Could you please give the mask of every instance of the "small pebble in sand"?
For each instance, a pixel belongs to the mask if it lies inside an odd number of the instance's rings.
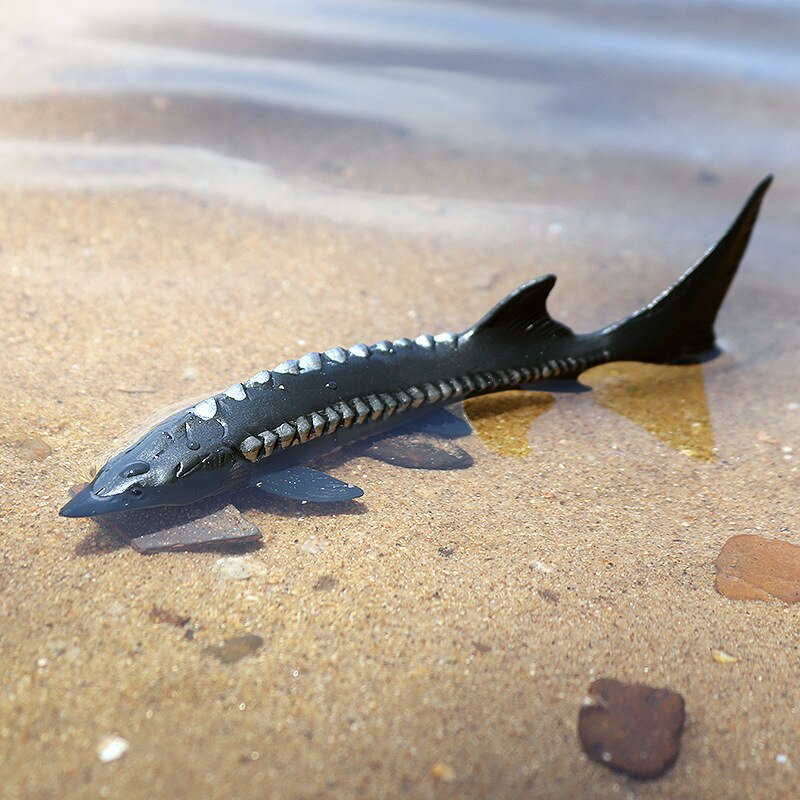
[[[264,641],[262,637],[254,634],[246,634],[239,636],[225,639],[221,645],[217,646],[210,646],[204,649],[206,653],[217,658],[223,663],[233,663],[240,660],[246,656],[251,654],[263,646]]]
[[[300,549],[304,552],[313,555],[320,554],[324,550],[328,543],[327,540],[315,536],[311,536],[302,543]]]
[[[17,452],[24,460],[35,461],[43,460],[52,454],[53,450],[47,442],[37,437],[21,436],[19,437],[4,437],[0,438],[0,443],[14,448]]]
[[[676,761],[678,755],[680,739],[685,719],[684,700],[681,695],[666,689],[658,689],[642,684],[626,684],[610,679],[600,679],[592,683],[579,713],[578,731],[582,749],[591,760],[640,779],[657,778]]]
[[[800,602],[800,547],[785,541],[749,534],[733,536],[725,543],[715,562],[716,571],[715,590],[729,599],[769,601],[778,600],[788,603]]]
[[[455,553],[454,549],[451,545],[447,545],[438,548],[438,553],[441,557],[446,558],[451,558]]]
[[[785,765],[789,763],[789,756],[783,753],[778,753],[775,757],[775,761],[779,764]]]
[[[231,581],[239,581],[249,579],[253,573],[252,568],[245,557],[220,557],[214,564],[212,570],[215,576],[220,583]]]
[[[716,663],[725,665],[737,663],[739,661],[739,657],[731,654],[721,649],[716,649],[712,651],[712,658]]]
[[[190,616],[181,614],[153,605],[149,613],[150,619],[158,623],[163,623],[172,625],[176,627],[184,627],[190,622]]]
[[[339,584],[339,580],[333,576],[328,574],[326,574],[321,576],[314,584],[311,588],[315,591],[329,591],[337,588]]]
[[[537,592],[540,598],[541,598],[547,602],[554,604],[558,604],[560,599],[558,594],[552,590],[546,589],[538,589]]]
[[[438,782],[447,783],[452,783],[455,779],[455,772],[452,766],[443,762],[435,762],[431,767],[430,774],[432,779]]]
[[[108,763],[118,760],[129,750],[129,742],[125,739],[116,735],[110,735],[102,738],[99,743],[97,749],[98,756],[101,762]]]

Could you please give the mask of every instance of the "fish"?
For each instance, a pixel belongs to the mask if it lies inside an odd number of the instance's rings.
[[[310,353],[257,374],[162,420],[131,446],[109,459],[88,484],[59,510],[63,517],[89,517],[147,508],[190,504],[239,487],[254,486],[273,496],[318,503],[341,503],[363,496],[362,488],[307,466],[307,462],[352,442],[414,430],[427,430],[452,439],[470,433],[469,423],[450,413],[445,407],[467,397],[547,381],[575,381],[586,369],[615,360],[668,363],[714,349],[716,341],[713,323],[750,240],[762,200],[773,178],[770,174],[756,187],[725,235],[673,284],[636,313],[590,334],[577,334],[549,314],[545,304],[557,278],[550,273],[520,286],[464,332],[421,335]]]

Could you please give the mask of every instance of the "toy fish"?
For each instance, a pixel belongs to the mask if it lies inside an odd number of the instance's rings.
[[[714,347],[714,320],[749,241],[763,197],[771,181],[771,175],[760,183],[727,233],[692,269],[640,311],[592,334],[575,334],[548,314],[545,303],[556,279],[548,274],[520,287],[466,331],[381,341],[371,346],[359,343],[347,349],[339,347],[287,361],[165,419],[125,451],[108,460],[92,481],[60,510],[61,515],[71,517],[92,516],[149,507],[186,504],[250,483],[274,495],[314,502],[338,502],[362,496],[362,489],[301,464],[346,443],[415,421],[456,437],[469,431],[468,425],[439,407],[466,397],[550,379],[573,379],[592,366],[616,360],[666,362]]]

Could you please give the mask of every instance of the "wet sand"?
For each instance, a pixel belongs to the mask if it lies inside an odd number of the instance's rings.
[[[654,98],[632,91],[614,148],[581,117],[561,140],[553,132],[571,118],[568,107],[546,103],[519,112],[521,122],[478,125],[467,102],[451,136],[414,121],[410,110],[441,90],[445,115],[475,88],[470,70],[450,74],[447,92],[428,59],[403,76],[404,103],[372,101],[374,114],[355,114],[353,96],[314,108],[300,87],[279,99],[205,88],[179,89],[173,74],[207,56],[152,35],[152,52],[128,51],[108,29],[145,24],[116,15],[90,20],[74,5],[75,28],[98,48],[79,60],[59,38],[33,37],[31,68],[12,89],[14,43],[4,63],[0,155],[0,351],[1,567],[0,798],[162,797],[539,797],[744,798],[792,796],[799,783],[797,605],[726,600],[714,591],[714,559],[730,536],[752,532],[797,543],[800,429],[797,289],[796,93],[769,72],[744,81],[736,69],[713,76],[732,91],[716,95],[707,120],[679,70],[660,79],[667,88]],[[460,442],[476,462],[465,472],[410,471],[360,458],[342,460],[333,472],[364,487],[366,496],[343,513],[269,501],[247,503],[243,513],[264,532],[263,545],[143,557],[93,522],[56,517],[68,489],[133,426],[176,400],[199,397],[308,350],[468,326],[516,284],[549,270],[559,275],[550,310],[577,330],[591,330],[630,312],[664,288],[721,233],[754,183],[770,167],[779,177],[717,326],[725,353],[700,367],[612,365],[585,374],[589,392],[467,410],[478,433]],[[668,687],[686,698],[688,721],[676,767],[655,782],[637,783],[586,760],[577,741],[577,712],[590,683],[601,676]],[[104,63],[146,58],[160,65],[159,80],[96,86]],[[232,664],[205,649],[244,633],[263,637],[264,646]],[[648,115],[680,98],[674,142],[640,149],[650,124],[670,130],[671,118]],[[753,133],[728,126],[742,92],[755,118],[761,103],[773,110]],[[312,47],[296,60],[337,86],[339,67]],[[101,764],[97,745],[113,733],[130,742],[119,761]],[[242,557],[249,579],[220,581],[219,557]],[[518,83],[486,70],[506,98],[527,97],[531,75]],[[284,65],[242,51],[240,60],[269,80]],[[620,67],[633,86],[653,79],[646,62]],[[193,19],[211,41],[220,20],[207,7]],[[540,145],[511,147],[513,135],[539,126]],[[763,42],[781,42],[770,14],[761,19]],[[363,73],[396,81],[397,73],[368,62]],[[737,663],[716,663],[717,648],[740,657]],[[431,10],[417,3],[402,7],[410,17]],[[700,156],[696,132],[713,128]],[[349,64],[355,95],[363,72]],[[170,26],[183,8],[176,3],[164,20]],[[224,54],[207,69],[231,69]],[[739,46],[728,24],[723,43]]]

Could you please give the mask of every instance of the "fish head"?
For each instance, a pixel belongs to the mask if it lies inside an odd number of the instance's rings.
[[[68,517],[85,517],[164,506],[184,505],[209,497],[244,483],[249,475],[249,462],[222,441],[224,430],[217,422],[218,431],[207,423],[203,431],[193,430],[189,427],[198,420],[185,410],[177,414],[152,429],[131,446],[109,459],[89,484],[60,509],[60,515]]]

